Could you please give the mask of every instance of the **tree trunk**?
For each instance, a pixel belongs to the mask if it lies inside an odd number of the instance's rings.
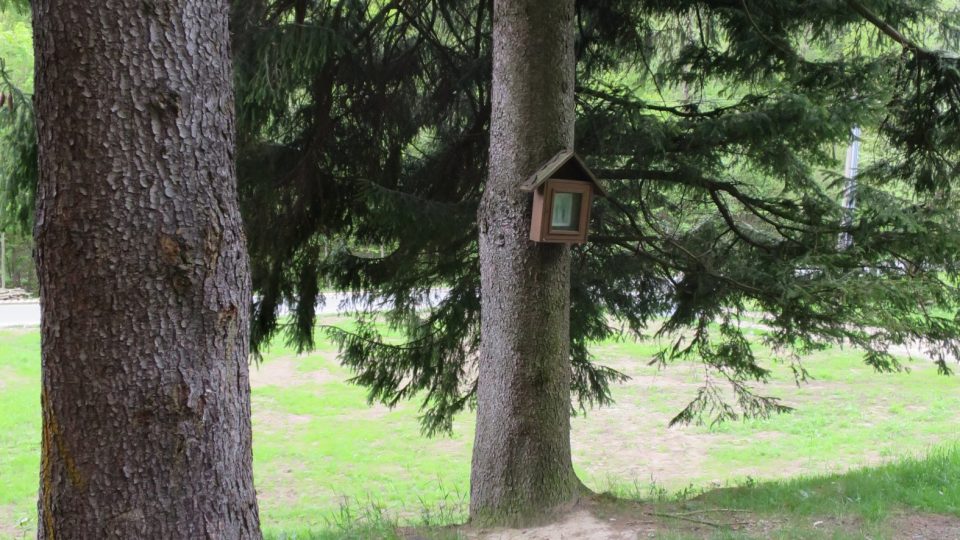
[[[482,304],[477,426],[471,476],[471,519],[483,523],[522,524],[572,504],[578,499],[580,484],[572,469],[569,433],[570,417],[569,291],[570,285],[570,248],[555,244],[537,244],[530,242],[531,196],[519,190],[520,183],[557,152],[574,145],[574,5],[572,0],[496,0],[494,4],[494,51],[490,169],[479,213]]]
[[[253,483],[248,365],[249,269],[235,185],[232,74],[227,0],[37,0],[33,1],[40,174],[35,236],[42,302],[42,455],[38,538],[80,538],[260,538],[259,519]]]

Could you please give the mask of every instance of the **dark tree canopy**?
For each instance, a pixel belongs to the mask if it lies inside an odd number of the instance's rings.
[[[960,236],[952,192],[960,147],[960,74],[956,57],[934,49],[956,48],[955,15],[931,0],[580,1],[577,5],[578,102],[577,149],[605,178],[611,195],[594,211],[592,242],[574,251],[571,323],[573,390],[581,405],[609,402],[608,385],[621,375],[593,363],[587,344],[615,335],[640,335],[657,319],[666,318],[658,332],[672,342],[657,359],[699,358],[712,370],[702,391],[676,420],[767,413],[781,408],[777,401],[753,395],[747,383],[768,377],[738,323],[746,313],[759,313],[770,330],[764,341],[804,377],[800,354],[835,342],[863,348],[868,364],[883,370],[899,368],[890,347],[921,339],[946,372],[960,332],[954,317]],[[491,4],[481,1],[269,2],[249,11],[251,31],[240,37],[241,176],[258,292],[254,330],[257,347],[284,325],[277,310],[285,301],[296,308],[287,333],[302,348],[310,348],[321,282],[394,306],[385,316],[407,338],[400,344],[385,339],[372,314],[361,314],[353,330],[329,329],[372,399],[390,404],[420,394],[426,430],[447,429],[453,414],[469,405],[474,390],[479,311],[475,216],[488,156]],[[844,221],[842,156],[853,125],[864,127],[872,160],[860,171],[853,220]],[[447,299],[425,311],[423,300],[431,288],[449,288]],[[712,379],[730,382],[738,403],[729,407]],[[350,245],[384,245],[387,254],[365,253]],[[853,238],[850,248],[837,244],[841,232]]]
[[[868,363],[881,371],[900,368],[890,348],[919,339],[945,370],[958,349],[957,284],[960,241],[954,187],[960,147],[960,75],[956,54],[958,13],[939,0],[580,0],[577,4],[577,150],[604,178],[611,197],[599,202],[593,216],[591,242],[574,250],[571,324],[573,392],[582,405],[606,404],[618,373],[595,364],[587,348],[590,341],[657,331],[669,345],[657,357],[660,362],[697,357],[709,368],[703,389],[676,420],[768,413],[782,408],[777,401],[754,395],[748,383],[768,377],[739,323],[747,315],[763,318],[766,345],[804,377],[800,355],[833,343],[862,347]],[[313,346],[314,308],[325,285],[393,306],[384,316],[405,341],[387,340],[374,312],[361,314],[351,330],[327,329],[342,346],[342,358],[375,400],[390,404],[417,396],[422,402],[427,431],[449,429],[452,415],[472,404],[480,311],[476,215],[488,159],[491,2],[467,0],[237,0],[234,9],[241,197],[249,234],[256,298],[252,333],[256,349],[280,331],[305,350]],[[842,157],[853,125],[862,126],[868,155],[857,181],[855,214],[845,211]],[[429,290],[449,289],[444,300],[424,310]],[[730,382],[736,405],[727,405],[729,395],[715,381]],[[285,303],[294,309],[289,321],[280,316]]]

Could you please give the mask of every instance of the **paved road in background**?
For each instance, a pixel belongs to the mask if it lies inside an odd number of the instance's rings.
[[[0,328],[21,327],[35,327],[40,325],[40,312],[39,303],[35,302],[0,303]],[[318,306],[317,313],[327,315],[353,312],[365,304],[353,301],[351,295],[340,293],[327,293],[323,306]],[[915,342],[905,346],[895,346],[890,349],[895,354],[914,358],[929,359],[931,355],[926,351],[923,343]],[[434,305],[446,296],[447,290],[438,289],[432,292],[429,300],[425,301],[424,305]],[[755,323],[745,323],[745,325],[760,329],[770,329],[766,325]],[[388,303],[376,307],[380,310],[388,309]],[[285,314],[289,311],[282,308],[281,313]],[[760,314],[753,314],[755,318],[760,318]]]
[[[32,326],[39,326],[40,322],[40,310],[39,303],[35,302],[25,302],[21,303],[0,303],[0,328],[5,327]]]
[[[0,303],[0,328],[40,326],[40,310],[39,303],[35,302],[9,303]],[[350,294],[338,293],[326,293],[324,305],[317,307],[317,313],[327,315],[354,312],[366,305],[362,302],[355,302]],[[431,293],[431,297],[425,304],[431,305],[442,299],[447,293],[443,290],[436,290]],[[389,309],[389,304],[382,304],[375,307],[379,310]],[[281,309],[282,314],[288,313],[286,309]]]

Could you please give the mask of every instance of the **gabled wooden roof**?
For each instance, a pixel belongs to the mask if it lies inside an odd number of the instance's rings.
[[[563,150],[546,162],[529,178],[521,184],[520,189],[524,191],[533,191],[549,179],[554,178],[589,181],[593,184],[597,193],[605,197],[607,193],[596,177],[581,158],[572,150]],[[557,173],[563,173],[557,177]]]

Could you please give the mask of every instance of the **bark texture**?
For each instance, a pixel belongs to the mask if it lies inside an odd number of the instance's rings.
[[[558,151],[574,146],[574,0],[495,0],[494,5],[494,47],[490,171],[479,213],[482,304],[477,426],[471,476],[471,520],[519,525],[577,501],[580,484],[572,469],[570,443],[570,391],[569,318],[570,248],[555,244],[536,244],[530,241],[531,195],[520,191],[518,185]]]
[[[232,74],[227,0],[33,0],[40,173],[36,234],[42,309],[42,465],[39,501],[39,538],[237,539],[261,537],[253,482],[248,367],[249,269],[235,185]]]

